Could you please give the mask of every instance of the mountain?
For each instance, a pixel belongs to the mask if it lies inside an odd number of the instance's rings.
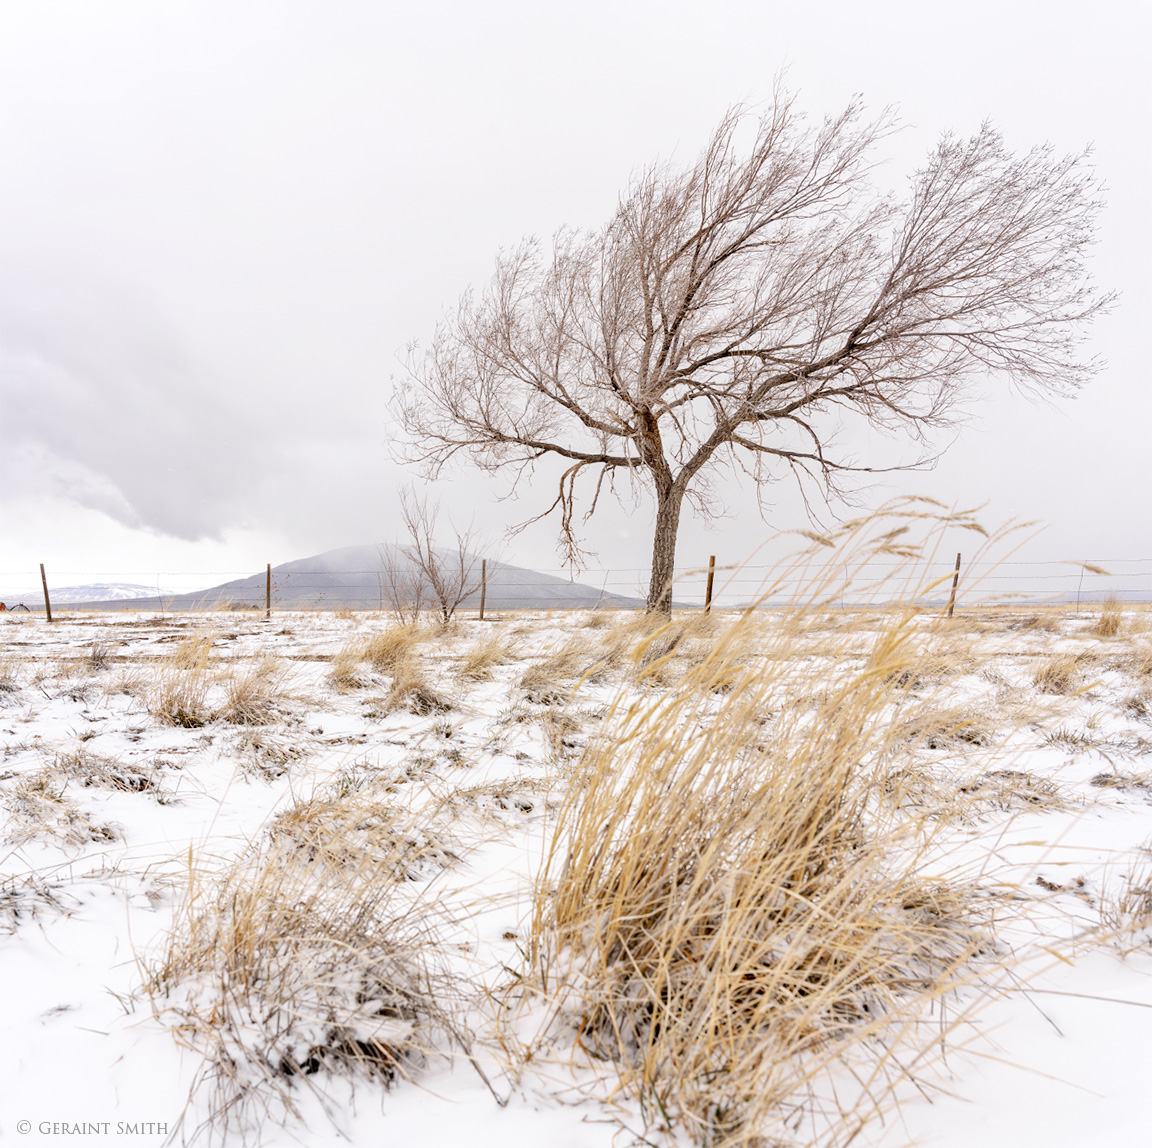
[[[53,605],[71,605],[95,600],[119,602],[156,596],[156,587],[129,583],[93,583],[79,586],[50,587],[50,597]],[[0,595],[10,607],[22,601],[31,608],[38,604],[43,606],[43,592],[41,586],[21,592]]]
[[[155,596],[157,588],[137,584],[123,583],[94,583],[88,585],[57,588],[50,587],[50,596],[53,604],[72,604],[96,599],[112,601],[124,601]]]
[[[402,568],[406,564],[399,551],[391,547],[366,545],[341,548],[272,567],[272,608],[341,609],[386,609],[383,550]],[[489,560],[485,609],[637,608],[643,605],[640,599],[601,591],[594,587],[520,567]],[[173,610],[264,607],[267,572],[261,572],[198,592],[159,596],[143,587],[144,595],[129,599],[108,593],[84,599],[68,599],[69,605],[93,609]],[[478,591],[465,600],[461,608],[477,609],[481,598]],[[64,603],[50,587],[53,603]]]

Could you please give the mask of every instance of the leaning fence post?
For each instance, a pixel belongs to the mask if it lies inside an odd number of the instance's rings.
[[[271,565],[269,562],[266,567],[266,593],[265,598],[266,616],[266,620],[270,620],[271,604]]]
[[[709,559],[704,610],[706,613],[710,611],[713,593],[715,566],[715,555],[709,557]]]
[[[961,561],[961,554],[957,553],[950,597],[948,605],[947,616],[952,618],[956,598]]]
[[[483,622],[485,614],[486,592],[486,559],[482,559],[481,588],[481,592],[479,612],[479,620]]]
[[[52,623],[53,621],[49,593],[47,584],[44,564],[40,563],[40,568],[45,606],[46,610],[47,622]]]

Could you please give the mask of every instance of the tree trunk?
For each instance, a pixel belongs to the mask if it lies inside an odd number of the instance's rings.
[[[684,490],[674,483],[667,488],[657,490],[657,511],[653,547],[650,585],[646,607],[647,612],[656,612],[670,615],[672,606],[672,587],[678,526]]]

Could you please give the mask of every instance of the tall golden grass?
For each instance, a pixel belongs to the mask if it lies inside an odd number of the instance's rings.
[[[651,1131],[685,1133],[697,1144],[733,1146],[793,1143],[799,1120],[810,1129],[804,1142],[846,1145],[923,1063],[942,1034],[924,1023],[935,1002],[972,976],[973,959],[991,943],[971,889],[942,882],[924,869],[936,829],[924,816],[904,808],[899,817],[881,817],[877,789],[910,739],[897,711],[924,636],[912,610],[891,614],[862,651],[858,634],[845,633],[839,659],[823,637],[825,659],[808,671],[791,656],[806,624],[766,629],[749,613],[713,639],[705,654],[655,700],[619,702],[603,735],[591,743],[563,806],[535,897],[526,973],[517,986],[531,1002],[551,1001],[552,1025],[572,1027],[576,1048],[616,1069],[621,1089],[640,1103]],[[660,631],[641,636],[636,661],[654,666],[675,654],[671,646],[648,658]],[[824,608],[819,594],[797,604],[801,614]],[[878,547],[891,547],[891,533],[882,533]]]

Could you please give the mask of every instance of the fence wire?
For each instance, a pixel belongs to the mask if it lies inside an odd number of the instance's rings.
[[[858,563],[790,566],[764,563],[716,564],[712,605],[719,609],[740,607],[761,600],[767,606],[787,604],[814,591],[833,605],[868,605],[921,598],[930,602],[948,598],[954,563],[943,559],[919,564],[887,558]],[[1123,602],[1152,602],[1152,558],[1094,558],[1082,560],[980,560],[961,564],[958,601],[989,603],[1072,604],[1098,602],[1113,596]],[[176,571],[146,572],[63,570],[49,572],[49,590],[53,607],[97,606],[125,610],[179,610],[265,607],[266,571]],[[586,567],[579,571],[527,569],[490,561],[485,596],[486,609],[632,607],[644,604],[649,570],[641,567]],[[321,609],[388,610],[392,604],[381,569],[272,568],[272,607],[280,609]],[[45,609],[37,571],[0,571],[0,599],[9,610],[22,604],[32,611]],[[688,607],[704,604],[707,563],[677,568],[673,590],[675,604]],[[464,600],[463,609],[475,609],[481,596],[478,589]]]

